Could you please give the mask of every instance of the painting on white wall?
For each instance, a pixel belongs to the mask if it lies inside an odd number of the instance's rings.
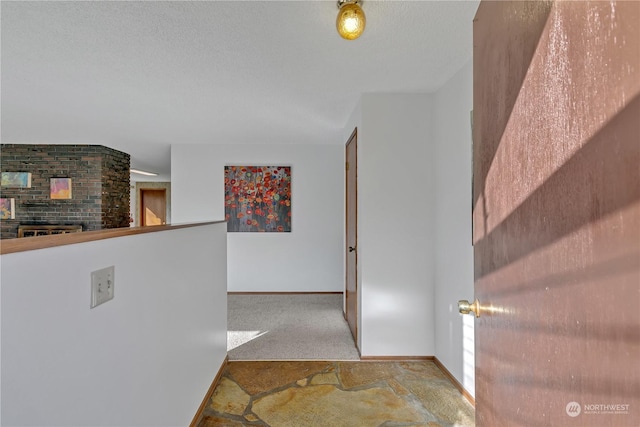
[[[224,174],[225,194],[225,214],[228,232],[291,232],[291,166],[225,166]]]

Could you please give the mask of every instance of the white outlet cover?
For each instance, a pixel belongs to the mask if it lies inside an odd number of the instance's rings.
[[[91,301],[90,308],[93,308],[114,298],[114,289],[115,267],[112,266],[91,272]]]

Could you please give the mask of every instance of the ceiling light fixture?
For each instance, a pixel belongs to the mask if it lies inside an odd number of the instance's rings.
[[[366,20],[365,14],[360,6],[361,0],[338,0],[337,3],[339,10],[336,21],[337,30],[341,37],[348,40],[353,40],[358,38],[363,32],[365,28]]]
[[[148,176],[158,176],[158,173],[148,172],[136,169],[130,169],[130,172],[133,173]]]

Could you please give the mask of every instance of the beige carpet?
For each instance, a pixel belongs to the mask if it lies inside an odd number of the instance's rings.
[[[296,295],[286,294],[280,295],[269,294],[265,295],[228,295],[228,354],[230,360],[359,360],[359,356],[343,313],[342,294],[300,294]]]

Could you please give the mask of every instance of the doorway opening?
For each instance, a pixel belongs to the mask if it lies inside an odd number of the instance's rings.
[[[162,189],[143,189],[141,192],[141,202],[140,200],[141,208],[141,225],[144,226],[166,225],[166,190]]]
[[[171,223],[171,193],[170,182],[135,182],[135,194],[132,190],[131,198],[132,202],[132,210],[136,209],[133,218],[133,226],[151,226],[169,224]]]
[[[346,144],[346,175],[346,200],[345,204],[346,214],[346,222],[345,226],[346,236],[345,267],[346,265],[345,292],[345,316],[357,347],[359,350],[358,337],[358,297],[357,274],[357,256],[358,252],[357,247],[357,128],[355,128]]]

